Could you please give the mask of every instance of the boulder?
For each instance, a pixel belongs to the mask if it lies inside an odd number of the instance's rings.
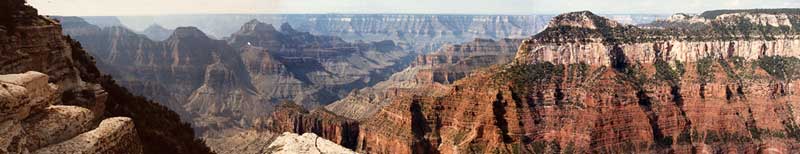
[[[37,149],[43,146],[63,141],[76,136],[91,129],[92,125],[91,122],[94,117],[91,111],[85,108],[74,106],[50,106],[42,112],[33,115],[25,120],[23,127],[28,135],[29,142],[26,147],[29,149]]]
[[[132,119],[125,117],[116,117],[103,120],[97,128],[91,131],[84,133],[66,141],[39,149],[32,153],[43,154],[80,153],[142,153],[142,149],[140,141],[136,135]]]
[[[50,105],[56,97],[55,91],[56,87],[53,85],[47,83],[48,79],[48,76],[38,72],[31,72],[33,71],[22,74],[18,74],[0,75],[0,121],[11,119],[19,120],[26,117],[30,114],[30,110],[41,110]]]

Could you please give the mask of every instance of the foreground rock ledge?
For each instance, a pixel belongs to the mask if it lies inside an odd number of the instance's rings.
[[[306,133],[301,136],[297,134],[286,132],[277,138],[270,145],[266,152],[276,154],[294,154],[298,153],[311,154],[357,154],[351,150],[338,145],[333,142],[320,137],[315,134],[311,133]]]
[[[63,103],[59,101],[58,89],[56,85],[48,83],[49,77],[41,73],[32,71],[21,74],[0,75],[0,153],[134,153],[142,153],[142,146],[136,133],[132,119],[125,117],[117,117],[105,119],[98,119],[101,111],[94,111],[80,106],[53,105]]]

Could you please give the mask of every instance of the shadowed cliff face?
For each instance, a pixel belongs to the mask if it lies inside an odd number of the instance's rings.
[[[37,77],[23,77],[21,86],[30,94],[24,94],[29,98],[5,100],[2,103],[25,103],[24,100],[35,101],[26,103],[32,105],[36,102],[49,102],[45,105],[37,105],[29,118],[22,123],[3,120],[2,147],[0,153],[32,152],[55,153],[210,153],[209,149],[199,140],[195,139],[191,127],[181,121],[176,113],[160,105],[129,93],[126,89],[119,87],[111,77],[102,74],[97,68],[93,57],[86,53],[78,42],[62,35],[62,25],[57,21],[38,15],[35,9],[25,5],[23,0],[3,1],[3,11],[10,11],[10,14],[2,13],[3,24],[0,28],[0,74],[24,73],[30,71],[45,73],[25,73],[29,76],[33,74]],[[6,77],[13,77],[17,75],[4,76],[3,90],[12,85]],[[30,111],[21,106],[13,111],[22,113]],[[75,31],[82,32],[97,29],[92,27],[88,27]],[[21,132],[26,135],[11,137],[6,136]],[[19,124],[29,128],[20,130]]]

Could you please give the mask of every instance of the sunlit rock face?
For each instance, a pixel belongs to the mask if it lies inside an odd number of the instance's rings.
[[[517,59],[522,63],[550,62],[559,64],[582,63],[610,66],[614,59],[626,59],[630,61],[651,63],[660,58],[685,62],[693,62],[705,57],[714,56],[723,58],[740,57],[750,60],[771,56],[800,56],[798,49],[800,42],[797,33],[788,30],[796,29],[791,23],[800,21],[800,15],[789,13],[763,13],[743,11],[717,15],[712,17],[704,17],[709,15],[698,15],[676,14],[667,19],[644,25],[643,28],[632,26],[620,26],[617,22],[598,16],[587,16],[587,12],[576,12],[557,16],[551,22],[546,30],[525,42]],[[565,33],[561,31],[571,31],[574,33]]]
[[[360,117],[344,112],[338,114],[358,120],[358,135],[348,135],[343,138],[356,138],[356,151],[366,153],[602,153],[623,153],[627,152],[650,153],[754,153],[764,152],[796,153],[800,144],[797,133],[796,100],[798,96],[797,74],[800,70],[800,60],[794,49],[788,49],[794,40],[792,31],[765,31],[754,33],[748,29],[738,29],[724,34],[714,27],[738,27],[743,25],[730,25],[723,21],[711,20],[706,27],[685,27],[679,24],[667,24],[646,28],[618,24],[602,17],[592,16],[590,12],[577,12],[562,16],[564,21],[555,21],[549,29],[521,43],[512,63],[475,72],[442,88],[439,93],[405,93],[396,91],[371,111],[370,116]],[[371,97],[361,97],[350,102],[373,101]],[[783,42],[765,48],[763,42]],[[328,108],[342,108],[339,101]],[[358,109],[371,105],[352,105]]]

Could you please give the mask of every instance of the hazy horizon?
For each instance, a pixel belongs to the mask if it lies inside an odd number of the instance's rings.
[[[775,8],[800,8],[800,0],[768,0],[764,1],[752,0],[674,0],[670,1],[652,0],[563,0],[559,1],[537,0],[498,0],[494,1],[480,0],[440,0],[436,1],[422,0],[385,0],[381,1],[359,0],[232,0],[225,1],[205,0],[140,0],[136,1],[112,0],[97,1],[93,0],[28,0],[29,4],[39,9],[40,13],[50,15],[79,16],[148,16],[171,15],[222,14],[414,14],[497,15],[558,14],[567,12],[587,10],[600,14],[662,14],[685,13],[700,13],[707,10],[730,9]]]

